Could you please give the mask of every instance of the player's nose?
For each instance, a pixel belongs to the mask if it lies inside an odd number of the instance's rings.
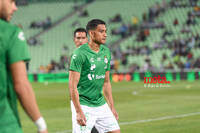
[[[17,11],[18,9],[16,3],[14,3],[13,6],[13,12]]]

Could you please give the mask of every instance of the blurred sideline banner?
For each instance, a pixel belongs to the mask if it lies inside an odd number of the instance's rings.
[[[34,78],[30,78],[35,80],[33,81],[42,82],[68,82],[68,80],[69,74],[67,73],[48,73],[44,74],[35,74],[31,76]]]
[[[133,81],[137,82],[144,81],[144,78],[147,77],[153,77],[151,78],[158,77],[162,77],[166,78],[167,81],[176,81],[185,80],[192,81],[200,79],[200,72],[173,72],[155,73],[147,72],[143,73],[137,72],[133,72],[135,73],[115,73],[110,75],[110,79],[114,82],[127,81]],[[64,82],[68,82],[69,80],[69,74],[67,73],[46,73],[44,74],[28,74],[28,78],[30,82]]]

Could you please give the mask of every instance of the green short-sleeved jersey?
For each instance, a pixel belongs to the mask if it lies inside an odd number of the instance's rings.
[[[30,58],[27,47],[23,32],[18,28],[17,27],[6,22],[0,19],[0,133],[20,133],[22,132],[17,110],[17,97],[13,87],[13,84],[11,74],[9,67],[12,64],[19,61],[26,61],[30,59]]]
[[[80,102],[81,105],[85,105],[93,107],[100,106],[106,103],[103,95],[103,88],[105,76],[106,71],[110,71],[110,63],[111,57],[109,49],[105,46],[104,45],[100,45],[100,49],[98,53],[97,53],[90,49],[91,48],[87,45],[89,44],[86,44],[82,45],[74,51],[71,57],[70,70],[73,71],[80,72],[80,79],[77,87],[78,89],[79,94]]]

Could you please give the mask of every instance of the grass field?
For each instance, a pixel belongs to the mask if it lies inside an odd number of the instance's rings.
[[[137,83],[133,82],[128,82],[112,83],[113,93],[114,98],[115,102],[115,106],[119,114],[119,121],[122,133],[200,133],[200,81],[191,82],[185,81],[181,81],[179,82],[171,82],[170,87],[162,88],[145,88],[142,82]],[[66,133],[71,132],[72,127],[71,120],[71,115],[69,98],[68,87],[67,83],[51,83],[47,84],[41,83],[32,83],[33,87],[35,91],[40,109],[43,115],[46,119],[48,125],[49,133]],[[23,127],[24,133],[36,133],[36,129],[34,124],[30,120],[24,113],[20,107],[20,115]]]

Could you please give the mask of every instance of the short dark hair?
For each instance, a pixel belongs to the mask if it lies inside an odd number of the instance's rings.
[[[75,37],[77,32],[85,32],[87,37],[87,31],[83,28],[77,28],[74,32],[74,37]]]
[[[89,21],[86,27],[87,32],[90,30],[92,30],[96,29],[97,26],[101,24],[106,25],[106,24],[103,20],[97,19],[91,19],[93,20]]]

